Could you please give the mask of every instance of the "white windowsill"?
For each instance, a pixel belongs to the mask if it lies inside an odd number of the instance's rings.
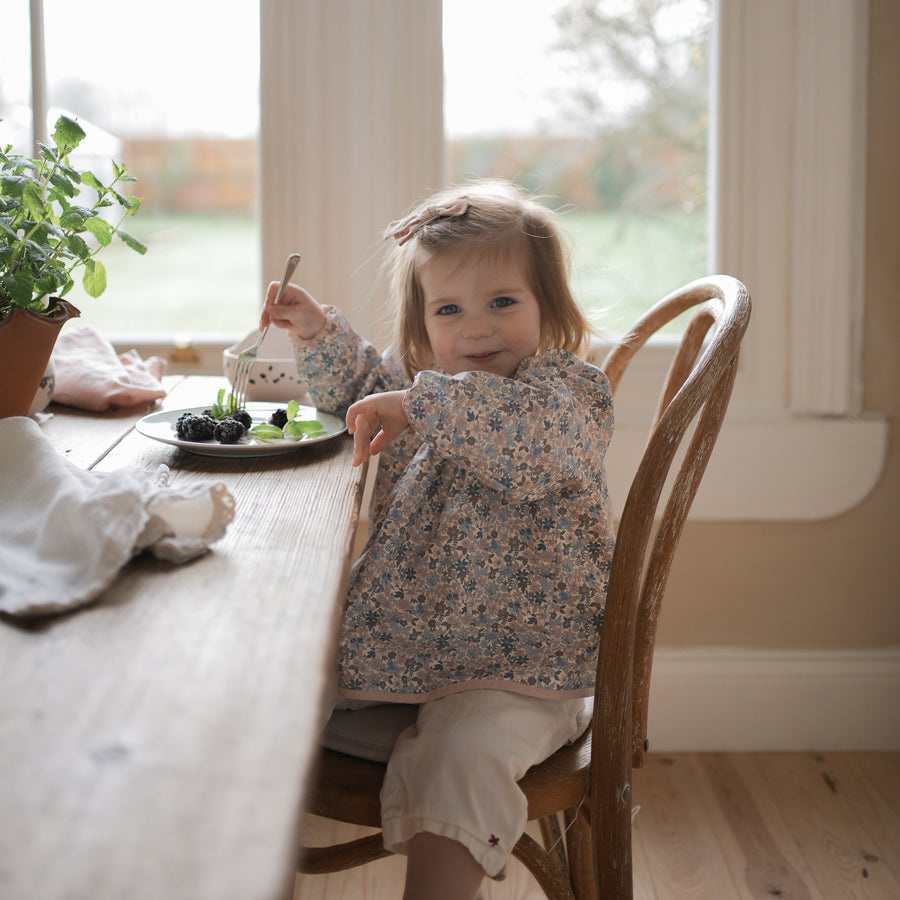
[[[762,417],[726,420],[690,513],[691,520],[739,521],[816,520],[834,517],[857,506],[875,487],[885,466],[890,426],[885,418],[872,415],[860,418]],[[607,457],[609,488],[616,515],[620,514],[635,466],[642,453],[647,434],[647,426],[626,422],[617,424]]]

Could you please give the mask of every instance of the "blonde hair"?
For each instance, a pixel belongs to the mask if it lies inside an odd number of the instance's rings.
[[[554,347],[580,353],[586,349],[592,329],[569,287],[569,259],[555,214],[515,185],[505,181],[489,180],[474,182],[448,189],[417,205],[404,219],[390,225],[385,235],[396,239],[388,263],[392,266],[391,295],[395,313],[395,351],[410,377],[432,364],[432,351],[425,327],[424,297],[419,277],[420,266],[449,249],[469,243],[475,251],[517,256],[526,263],[531,287],[539,304],[541,329],[540,352]]]

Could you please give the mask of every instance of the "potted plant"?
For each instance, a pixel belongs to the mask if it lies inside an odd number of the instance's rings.
[[[140,199],[120,193],[121,183],[135,181],[125,167],[113,162],[113,178],[107,185],[91,171],[79,171],[70,164],[69,155],[87,135],[78,123],[63,115],[55,123],[52,147],[39,144],[40,158],[32,159],[13,153],[11,146],[0,147],[0,417],[28,414],[62,324],[81,313],[64,298],[74,284],[73,273],[83,269],[82,285],[89,296],[98,297],[106,290],[106,270],[96,255],[116,238],[143,255],[147,248],[119,225],[138,210]],[[113,225],[103,215],[109,210],[119,218]]]

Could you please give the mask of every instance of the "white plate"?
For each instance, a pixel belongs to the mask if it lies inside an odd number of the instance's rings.
[[[197,454],[224,457],[257,457],[290,453],[301,447],[328,440],[346,431],[345,423],[339,418],[310,406],[301,406],[298,416],[307,419],[316,419],[322,423],[324,430],[320,434],[297,441],[285,440],[270,442],[257,441],[247,434],[236,444],[224,444],[213,440],[198,442],[181,440],[177,435],[176,424],[179,417],[185,413],[201,414],[209,405],[155,413],[145,416],[135,424],[138,432],[147,437]],[[266,423],[275,410],[285,408],[286,404],[259,402],[248,402],[245,407],[253,419],[253,424]]]

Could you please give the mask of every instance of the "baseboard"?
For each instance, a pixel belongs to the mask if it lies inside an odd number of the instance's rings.
[[[670,752],[739,751],[900,751],[900,647],[858,651],[763,651],[732,648],[659,648],[655,652],[651,686],[649,737],[651,751]]]

